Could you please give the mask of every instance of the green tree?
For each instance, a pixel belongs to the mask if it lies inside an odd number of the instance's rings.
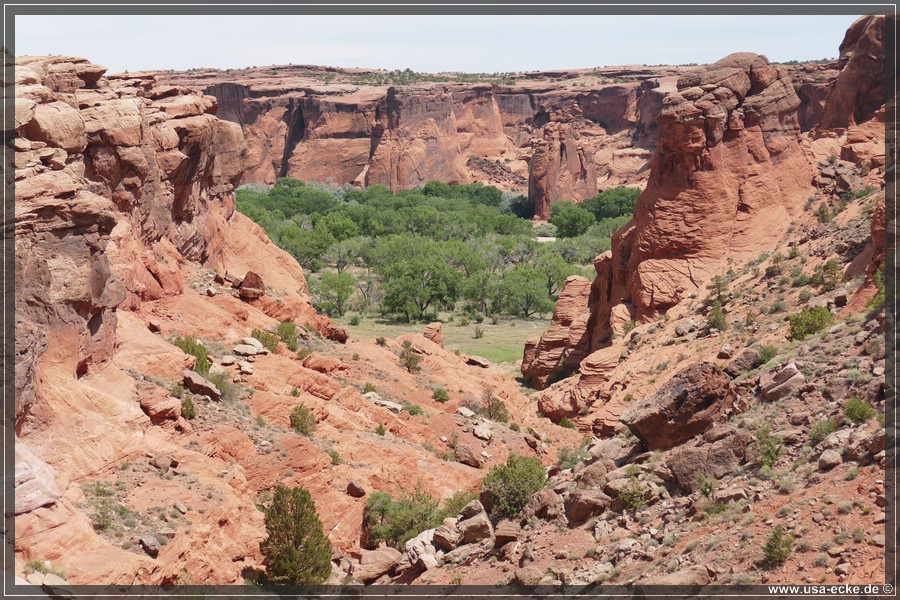
[[[580,270],[577,266],[569,264],[559,255],[548,249],[540,252],[537,261],[536,268],[544,275],[548,298],[557,295],[563,290],[567,278],[572,275],[578,274]]]
[[[309,278],[310,292],[317,309],[332,315],[343,316],[347,302],[356,287],[356,279],[349,272],[336,273],[324,272],[316,279]]]
[[[314,415],[310,409],[302,405],[298,405],[291,411],[290,418],[291,427],[297,432],[305,435],[310,436],[314,433],[316,426],[316,420]]]
[[[546,472],[538,458],[510,455],[505,464],[494,467],[483,482],[482,489],[486,497],[492,516],[514,518],[524,508],[531,498],[543,485],[546,478]]]
[[[524,318],[528,318],[535,314],[547,312],[553,309],[553,303],[547,298],[546,279],[544,274],[530,264],[519,264],[512,268],[504,275],[501,286],[503,295],[503,302],[509,312],[516,314],[521,314]]]
[[[367,501],[364,513],[364,522],[368,530],[368,541],[370,546],[375,546],[382,541],[397,549],[404,549],[405,543],[423,531],[438,526],[444,516],[439,509],[439,501],[417,487],[414,493],[395,501],[387,492],[375,492]]]
[[[331,573],[331,544],[325,535],[314,503],[308,491],[301,487],[288,488],[280,485],[276,487],[271,506],[265,510],[265,523],[267,536],[260,546],[269,582],[276,584],[301,585],[318,585],[326,581]]]
[[[580,206],[570,202],[561,201],[552,203],[550,210],[551,215],[550,222],[557,228],[559,237],[575,237],[584,234],[596,220],[593,214]]]
[[[597,220],[633,215],[637,199],[641,192],[639,188],[617,187],[612,189],[604,191],[597,195],[581,202],[581,206],[593,214]]]
[[[409,373],[417,373],[420,369],[421,357],[414,353],[412,349],[412,342],[409,340],[403,340],[401,351],[399,355],[400,363]]]

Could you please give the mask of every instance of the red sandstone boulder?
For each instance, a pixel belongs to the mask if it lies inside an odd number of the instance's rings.
[[[724,421],[737,396],[730,384],[730,378],[713,364],[704,362],[693,365],[679,372],[657,392],[651,396],[635,402],[621,417],[621,421],[641,440],[648,449],[661,449],[673,447],[709,429],[715,424]]]

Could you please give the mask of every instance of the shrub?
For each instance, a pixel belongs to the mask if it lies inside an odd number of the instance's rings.
[[[483,399],[481,407],[477,411],[486,418],[501,423],[507,423],[509,419],[509,414],[506,405],[501,399],[494,396],[490,390],[484,390]]]
[[[376,386],[370,382],[366,382],[364,385],[363,389],[363,393],[375,392],[376,390]]]
[[[565,428],[570,429],[575,429],[576,425],[568,418],[564,418],[559,421],[558,425]]]
[[[642,484],[638,481],[636,477],[630,477],[629,483],[621,488],[619,492],[619,499],[624,503],[626,510],[637,511],[641,509],[645,506],[644,496],[645,490]]]
[[[184,397],[181,402],[181,417],[188,420],[193,420],[196,416],[196,409],[194,404],[190,397]]]
[[[380,424],[375,428],[375,433],[380,436],[384,436],[385,435],[387,430],[384,424]]]
[[[260,342],[270,353],[277,353],[278,347],[278,336],[268,331],[259,329],[255,329],[251,332],[251,336]]]
[[[360,323],[361,319],[359,315],[354,315],[349,319],[349,324],[352,326],[358,326]]]
[[[438,402],[443,403],[449,401],[449,395],[446,389],[442,388],[437,388],[433,394],[433,399]]]
[[[725,331],[727,328],[727,321],[720,301],[714,302],[710,311],[707,317],[707,327],[711,329],[716,329],[720,331]]]
[[[477,494],[469,491],[459,491],[445,501],[441,517],[454,517],[459,514],[464,507],[477,498]]]
[[[276,331],[277,336],[284,342],[290,351],[295,352],[298,348],[296,324],[289,322],[282,322],[277,326]]]
[[[790,555],[793,542],[793,538],[789,535],[785,535],[783,527],[779,524],[775,528],[767,540],[764,547],[764,553],[765,561],[771,564],[781,564],[785,562]]]
[[[505,464],[494,467],[485,479],[482,486],[482,491],[486,495],[492,516],[513,518],[522,510],[536,492],[541,489],[546,479],[546,472],[538,458],[510,455]]]
[[[801,340],[812,334],[822,330],[828,327],[833,323],[834,317],[827,308],[820,306],[814,307],[804,307],[800,312],[788,317],[790,324],[790,334],[789,336],[791,340]]]
[[[558,450],[558,457],[557,464],[563,469],[570,469],[575,467],[578,463],[588,459],[590,455],[585,448],[575,448],[563,447]]]
[[[757,368],[766,364],[770,361],[777,355],[778,351],[777,347],[770,345],[763,345],[760,349],[760,356],[753,362],[752,367]]]
[[[808,302],[814,295],[808,290],[805,289],[799,292],[798,299],[799,302],[804,304]]]
[[[632,320],[625,323],[623,327],[623,333],[626,334],[630,333],[631,331],[635,329],[636,325],[635,321]]]
[[[756,435],[756,449],[762,463],[766,467],[771,468],[780,456],[783,450],[783,440],[779,437],[772,434],[769,426],[765,425],[758,429]]]
[[[699,490],[704,496],[709,497],[715,490],[717,486],[717,479],[712,475],[701,470],[697,475]]]
[[[883,262],[875,272],[873,276],[873,282],[878,292],[868,302],[866,307],[870,310],[876,310],[881,308],[885,302],[885,265]]]
[[[875,411],[871,405],[855,397],[851,397],[846,403],[844,407],[844,417],[854,423],[861,423],[867,421],[875,416]]]
[[[511,430],[515,432],[519,432],[521,428],[520,427],[518,423],[512,422],[509,426],[510,430]]]
[[[170,393],[176,398],[182,398],[184,394],[185,390],[182,384],[174,384],[171,389]]]
[[[836,430],[836,423],[832,417],[828,417],[827,419],[817,422],[810,430],[809,437],[813,445],[820,443],[823,439]]]
[[[228,375],[225,373],[218,373],[208,377],[209,381],[215,385],[220,392],[223,401],[229,402],[237,400],[240,396],[240,387],[230,381]]]
[[[205,377],[209,375],[210,364],[205,346],[192,336],[184,337],[178,336],[172,343],[186,353],[195,357],[196,361],[194,366],[194,370],[201,375]]]
[[[423,531],[438,526],[443,518],[438,500],[418,488],[411,495],[395,500],[387,492],[375,492],[368,500],[365,507],[363,521],[370,546],[374,547],[383,542],[394,548],[405,550],[405,543]]]
[[[386,346],[386,339],[382,336],[380,336],[376,338],[376,344],[383,347]]]
[[[290,423],[295,432],[305,435],[310,436],[314,433],[316,426],[316,421],[315,417],[310,409],[303,405],[295,406],[290,415]]]
[[[260,546],[269,582],[274,584],[315,585],[325,582],[331,574],[331,560],[332,546],[322,529],[322,524],[311,496],[307,490],[300,487],[288,488],[278,485],[276,489],[271,506],[265,510],[265,523],[267,536]]]
[[[475,339],[479,339],[483,338],[484,334],[484,330],[481,326],[476,326],[474,330],[474,337]]]
[[[401,365],[410,373],[417,373],[420,369],[421,357],[412,352],[412,342],[409,340],[405,340],[402,344],[402,349],[399,355]]]
[[[423,415],[423,410],[420,406],[416,405],[406,405],[401,409],[407,412],[412,416]]]
[[[327,452],[330,457],[333,465],[338,465],[342,463],[341,458],[338,452],[333,449],[331,449]]]

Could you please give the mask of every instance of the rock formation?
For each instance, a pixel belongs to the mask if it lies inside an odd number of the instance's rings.
[[[860,124],[872,118],[876,110],[885,104],[885,17],[881,15],[862,16],[854,22],[848,30],[839,48],[840,72],[828,92],[821,120],[817,127],[817,131],[844,129]]]
[[[643,185],[656,135],[656,117],[665,93],[674,86],[678,73],[689,69],[669,67],[637,67],[518,75],[503,83],[420,83],[403,86],[372,85],[356,73],[327,71],[305,66],[283,66],[276,69],[249,69],[227,72],[205,70],[183,73],[158,72],[160,79],[178,85],[189,85],[219,99],[220,117],[241,124],[246,139],[244,183],[272,183],[279,176],[364,185],[383,184],[395,190],[419,186],[432,179],[464,183],[477,181],[532,195],[538,217],[548,218],[550,202],[560,199],[582,200],[614,185]]]

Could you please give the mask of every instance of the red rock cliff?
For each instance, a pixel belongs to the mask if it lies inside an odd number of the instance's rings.
[[[247,139],[244,182],[272,183],[279,176],[364,185],[383,184],[395,190],[418,186],[432,179],[453,182],[477,181],[532,195],[538,217],[549,217],[549,203],[559,199],[581,200],[616,184],[643,185],[656,134],[655,120],[664,95],[684,69],[642,67],[528,74],[512,84],[423,83],[392,87],[355,84],[347,73],[332,81],[333,73],[317,74],[308,67],[278,67],[276,76],[257,68],[233,72],[158,73],[161,79],[203,90],[219,99],[221,117],[241,124]]]

